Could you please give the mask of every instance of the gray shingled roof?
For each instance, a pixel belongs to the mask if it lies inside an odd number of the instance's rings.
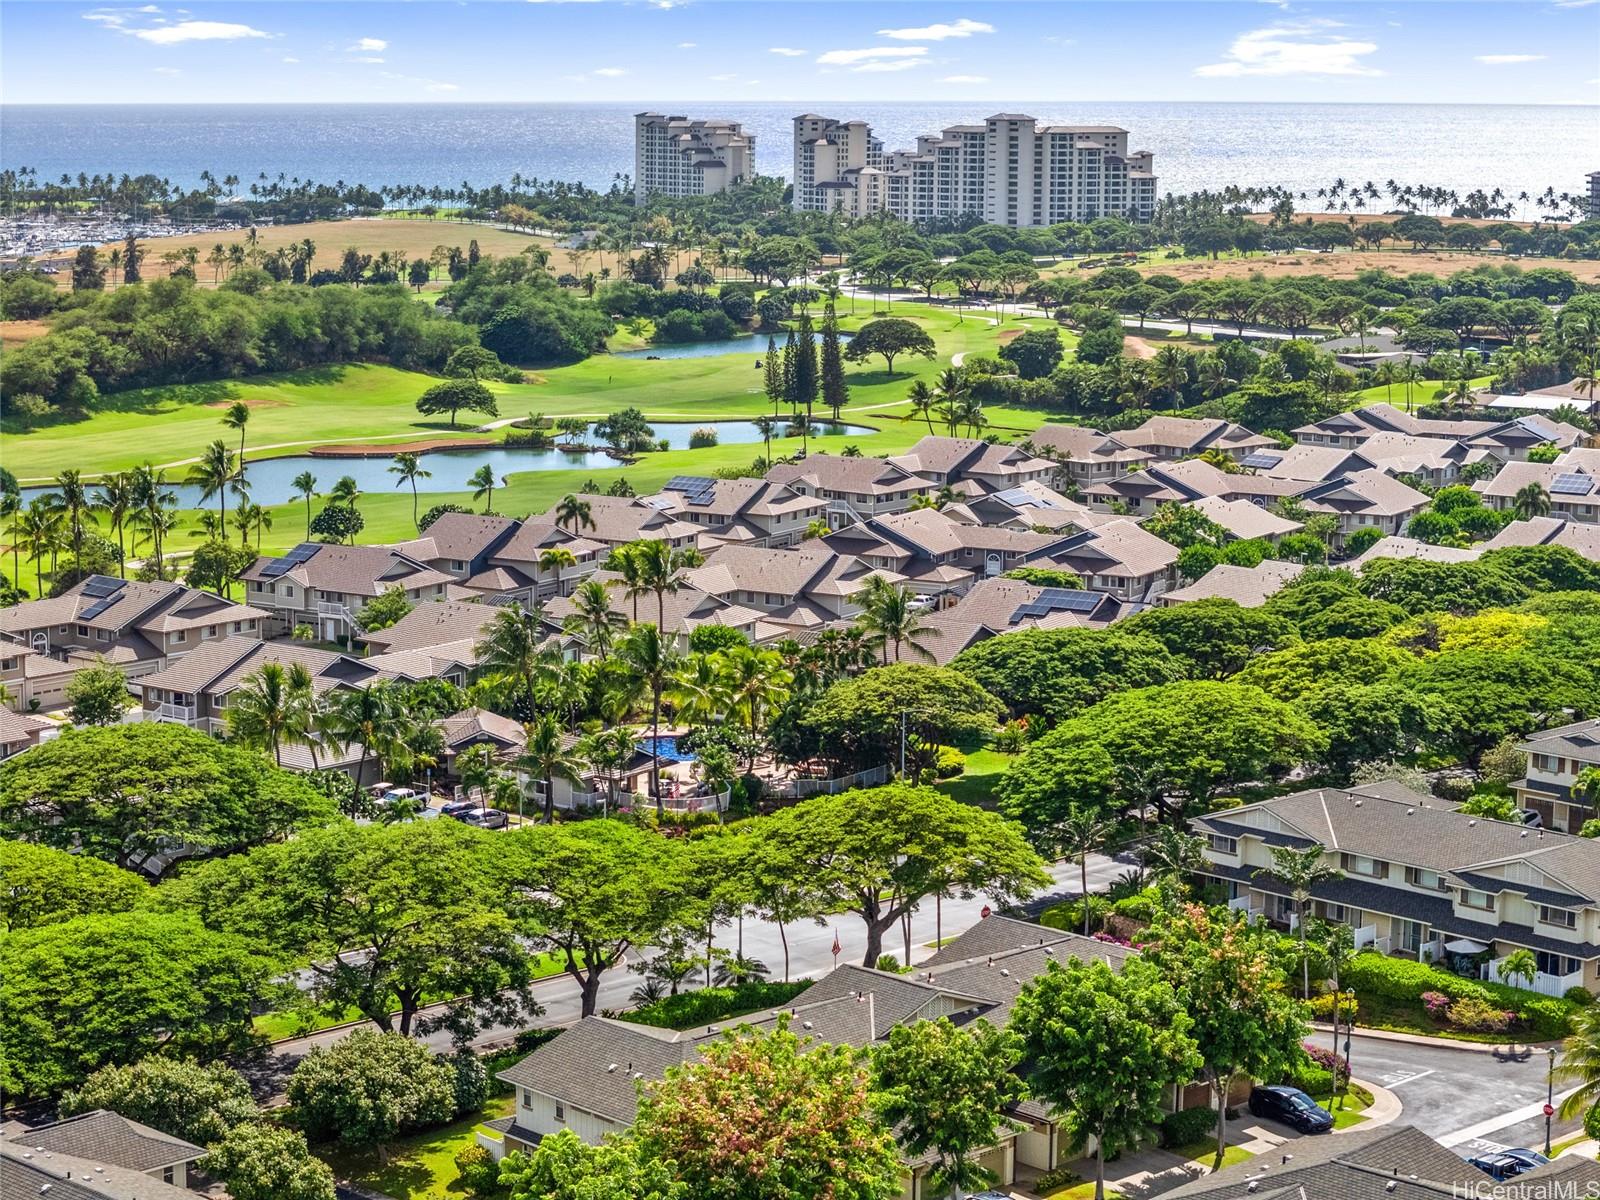
[[[7,1199],[48,1196],[48,1200],[195,1200],[195,1193],[133,1170],[54,1152],[40,1153],[7,1140],[0,1143],[0,1195]]]
[[[17,1136],[16,1141],[28,1149],[63,1154],[142,1172],[193,1161],[205,1153],[203,1148],[107,1110],[96,1110],[33,1129]]]

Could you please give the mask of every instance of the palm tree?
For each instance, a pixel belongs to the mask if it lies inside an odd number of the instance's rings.
[[[617,659],[631,671],[635,678],[647,684],[651,697],[651,794],[655,801],[658,818],[665,815],[660,786],[659,730],[662,697],[669,680],[674,676],[678,663],[678,657],[655,624],[636,624],[616,647]]]
[[[246,430],[250,417],[250,408],[244,401],[236,401],[226,411],[221,421],[226,427],[238,430],[240,437],[238,456],[238,475],[241,481],[245,478],[245,460]]]
[[[136,494],[133,477],[128,472],[118,472],[105,477],[93,501],[96,509],[107,514],[117,540],[120,577],[126,578],[126,565],[125,528],[136,506]]]
[[[13,559],[12,579],[19,590],[21,586],[20,565],[20,548],[18,543],[21,515],[24,510],[19,491],[9,490],[0,491],[0,516],[7,520],[7,535]]]
[[[1303,994],[1309,998],[1309,964],[1307,954],[1307,908],[1316,884],[1340,877],[1342,873],[1323,862],[1327,849],[1319,843],[1298,849],[1291,846],[1271,846],[1272,865],[1254,872],[1275,879],[1287,887],[1296,905],[1297,927],[1303,971]]]
[[[58,490],[51,498],[65,519],[73,551],[75,564],[81,564],[83,537],[87,523],[92,523],[93,506],[79,471],[74,468],[61,471],[54,483]]]
[[[561,570],[575,566],[577,562],[575,555],[566,547],[558,546],[545,549],[538,557],[537,566],[539,570],[550,572],[555,594],[559,595],[561,591],[561,583],[560,574]]]
[[[1474,404],[1474,397],[1471,379],[1460,379],[1451,384],[1445,399],[1454,406],[1460,413],[1471,409]]]
[[[1175,405],[1181,396],[1182,388],[1190,380],[1190,354],[1176,346],[1168,346],[1159,348],[1151,364],[1154,382],[1170,396],[1170,402]]]
[[[47,553],[53,562],[66,543],[65,522],[64,515],[45,498],[34,499],[13,522],[13,545],[14,553],[18,550],[36,566],[36,596],[43,599],[42,560]]]
[[[497,610],[478,649],[478,665],[484,673],[501,677],[515,694],[525,695],[529,713],[534,710],[534,690],[545,660],[543,618],[538,608],[530,611],[517,606],[506,606]]]
[[[216,497],[219,503],[219,525],[226,528],[226,494],[228,486],[234,475],[235,462],[233,453],[220,439],[210,444],[198,462],[191,466],[188,475],[188,482],[201,488],[203,502]]]
[[[375,753],[384,760],[402,747],[411,723],[389,684],[379,683],[363,688],[342,690],[337,693],[324,724],[326,728],[340,744],[361,743],[362,750],[355,777],[357,787],[362,786],[367,765]]]
[[[725,659],[719,654],[694,653],[684,659],[668,688],[668,695],[680,717],[691,725],[709,723],[728,711],[733,700],[728,684]]]
[[[628,543],[613,550],[607,557],[605,564],[606,569],[617,573],[620,578],[608,581],[609,585],[622,588],[632,607],[632,622],[637,623],[639,619],[638,604],[639,598],[648,593],[650,589],[645,580],[638,552],[639,543]]]
[[[492,509],[492,495],[496,485],[496,480],[492,467],[486,463],[479,468],[467,481],[468,486],[474,489],[472,494],[474,501],[483,498],[485,502],[484,513],[489,513]]]
[[[563,626],[565,633],[582,638],[601,663],[605,661],[620,630],[626,626],[627,619],[611,607],[610,596],[604,583],[593,579],[588,579],[579,584],[571,597],[572,611],[564,620]]]
[[[971,384],[964,372],[958,367],[947,367],[940,373],[933,390],[939,409],[946,415],[949,436],[954,436],[959,414],[963,411],[963,406],[971,394]]]
[[[1081,887],[1081,900],[1083,908],[1083,934],[1088,937],[1090,931],[1091,909],[1087,879],[1087,855],[1101,850],[1116,827],[1116,823],[1088,811],[1074,810],[1067,818],[1056,825],[1050,832],[1050,840],[1064,857],[1077,859],[1080,867]]]
[[[1160,881],[1171,881],[1181,886],[1184,877],[1202,870],[1207,863],[1202,839],[1169,826],[1161,826],[1141,853],[1143,864],[1153,877]]]
[[[633,544],[637,547],[635,554],[643,586],[656,594],[658,603],[658,628],[665,628],[664,598],[667,593],[675,594],[684,586],[680,571],[701,565],[705,559],[694,547],[673,548],[663,539],[646,539]]]
[[[558,528],[564,528],[576,537],[581,527],[596,528],[592,516],[592,508],[589,502],[569,493],[558,502],[555,509],[555,522]]]
[[[291,485],[297,493],[303,497],[306,505],[306,541],[311,539],[312,503],[316,493],[317,479],[310,471],[303,471],[294,478]]]
[[[247,539],[250,530],[254,530],[256,547],[259,554],[263,531],[270,531],[273,525],[273,517],[270,510],[254,503],[247,503],[241,509],[236,519]]]
[[[525,747],[518,764],[544,781],[544,824],[553,824],[553,781],[557,775],[575,782],[581,773],[583,761],[567,744],[565,732],[553,713],[547,712],[525,727]]]
[[[788,700],[794,679],[793,673],[785,666],[783,657],[775,650],[765,649],[759,650],[749,646],[736,646],[724,653],[726,685],[731,703],[729,710],[731,716],[744,719],[749,736],[749,757],[747,769],[752,772],[764,717]]]
[[[900,662],[902,647],[908,647],[920,657],[930,660],[934,657],[920,641],[920,637],[940,635],[937,629],[923,627],[918,610],[913,605],[913,593],[908,589],[888,582],[883,576],[875,574],[869,577],[867,590],[857,622],[872,643],[880,647],[881,661],[885,664],[890,663],[890,649],[892,645],[894,661]]]
[[[754,418],[752,423],[763,438],[765,449],[765,459],[769,466],[772,462],[771,451],[771,442],[773,433],[777,427],[777,422],[773,417],[763,414]]]
[[[1197,366],[1198,379],[1202,395],[1208,399],[1213,399],[1236,386],[1237,381],[1229,375],[1227,363],[1215,353],[1202,356]]]
[[[924,380],[918,379],[911,384],[907,397],[911,406],[910,417],[922,416],[927,424],[929,434],[933,433],[931,415],[935,408],[936,400],[934,392]]]
[[[297,714],[301,702],[290,682],[289,673],[280,662],[268,662],[242,680],[228,702],[226,716],[229,733],[236,740],[249,747],[270,751],[276,764],[281,766],[281,743],[292,736],[295,725],[303,719]]]
[[[607,781],[609,802],[614,805],[617,801],[617,786],[620,778],[638,750],[633,732],[623,725],[597,732],[583,738],[575,749],[579,758]]]
[[[420,455],[416,452],[400,452],[394,456],[393,462],[388,471],[398,476],[396,487],[409,483],[413,492],[413,516],[414,524],[420,533],[420,524],[418,510],[418,479],[431,478],[431,472],[423,468],[420,461]]]
[[[1564,1119],[1587,1114],[1600,1104],[1600,1005],[1580,1008],[1572,1017],[1572,1032],[1563,1043],[1561,1059],[1554,1068],[1552,1077],[1555,1082],[1573,1085],[1574,1090],[1559,1105],[1559,1115]]]
[[[1539,517],[1547,516],[1551,510],[1551,498],[1542,484],[1537,481],[1531,481],[1516,492],[1513,499],[1513,512],[1519,520],[1527,521]]]

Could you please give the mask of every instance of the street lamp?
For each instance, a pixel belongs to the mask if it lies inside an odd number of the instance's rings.
[[[1346,1087],[1339,1091],[1339,1106],[1342,1111],[1353,1076],[1351,1065],[1351,1035],[1354,1028],[1357,1012],[1357,998],[1353,988],[1344,993],[1348,1006],[1348,1011],[1344,1047],[1344,1053],[1346,1076]],[[1335,1084],[1337,1088],[1337,1079],[1338,1065],[1336,1061],[1335,1066]]]
[[[1550,1157],[1552,1142],[1552,1122],[1554,1113],[1553,1096],[1553,1073],[1557,1056],[1557,1048],[1552,1046],[1547,1049],[1548,1062],[1547,1075],[1547,1101],[1544,1107],[1546,1129],[1545,1136],[1544,1153],[1546,1157]]]

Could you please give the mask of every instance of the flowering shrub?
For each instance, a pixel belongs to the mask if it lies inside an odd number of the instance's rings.
[[[1442,993],[1435,991],[1428,991],[1421,994],[1420,999],[1429,1017],[1439,1020],[1447,1019],[1448,1011],[1451,1004],[1451,999]]]
[[[1091,937],[1095,940],[1126,947],[1132,947],[1134,943],[1130,939],[1102,931],[1092,933]]]
[[[1310,1002],[1312,1015],[1319,1020],[1332,1021],[1335,1004],[1335,994],[1330,992],[1314,996]],[[1338,998],[1339,1015],[1341,1022],[1352,1021],[1358,1017],[1359,1003],[1340,994]]]
[[[1448,1007],[1448,1018],[1452,1024],[1462,1029],[1478,1032],[1502,1032],[1508,1028],[1516,1014],[1498,1009],[1488,1002],[1469,996],[1457,1000]]]
[[[1328,1049],[1305,1042],[1302,1047],[1316,1067],[1333,1075],[1336,1070],[1339,1078],[1349,1079],[1348,1060]]]

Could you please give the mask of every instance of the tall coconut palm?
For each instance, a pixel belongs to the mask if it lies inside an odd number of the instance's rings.
[[[638,552],[639,543],[629,543],[614,549],[608,556],[605,562],[606,569],[617,573],[619,578],[608,581],[609,585],[623,589],[625,597],[631,602],[631,618],[634,623],[639,621],[638,601],[650,591]]]
[[[20,548],[18,542],[21,517],[24,510],[19,491],[7,490],[0,491],[0,516],[7,521],[7,536],[13,560],[12,578],[17,588],[21,587],[20,562]]]
[[[364,782],[367,764],[376,756],[381,760],[389,759],[403,743],[410,723],[390,684],[378,683],[364,688],[340,690],[332,702],[325,726],[341,744],[359,743],[362,747],[355,778],[358,789]]]
[[[596,528],[592,516],[592,507],[590,503],[576,495],[569,493],[558,502],[555,508],[555,522],[558,527],[566,530],[576,536],[582,527]]]
[[[565,731],[553,713],[544,713],[537,720],[526,725],[524,750],[518,764],[542,780],[544,785],[544,824],[553,824],[553,786],[556,775],[575,782],[579,778],[584,764],[578,753],[567,744]]]
[[[777,427],[777,422],[773,417],[763,414],[753,418],[752,422],[758,432],[763,438],[765,449],[765,460],[770,466],[772,462],[771,449],[772,436]]]
[[[949,436],[954,436],[958,420],[964,404],[971,394],[971,384],[965,373],[958,367],[947,367],[940,373],[933,390],[938,409],[946,415]]]
[[[681,718],[691,724],[705,724],[715,720],[727,712],[732,704],[732,695],[728,683],[725,660],[721,654],[692,653],[684,659],[669,684],[667,694]]]
[[[634,626],[616,647],[616,657],[636,678],[647,686],[651,697],[652,766],[650,782],[651,793],[656,805],[658,817],[664,815],[659,776],[660,766],[660,719],[663,695],[678,667],[679,657],[657,626],[646,623]]]
[[[606,659],[618,635],[627,623],[627,619],[611,607],[610,596],[604,583],[589,578],[578,585],[571,598],[572,610],[563,623],[564,632],[583,639],[592,653],[603,663]]]
[[[1539,481],[1531,481],[1516,492],[1513,499],[1513,512],[1519,520],[1527,521],[1539,517],[1547,516],[1551,510],[1551,497]]]
[[[291,485],[296,492],[304,498],[306,509],[306,529],[305,540],[309,542],[311,538],[312,502],[315,497],[318,482],[315,476],[309,471],[303,471],[294,478]]]
[[[50,504],[46,498],[39,498],[32,501],[13,522],[13,547],[34,564],[36,577],[36,596],[43,598],[42,559],[48,554],[53,564],[59,553],[67,544],[65,519],[61,511]]]
[[[931,660],[933,656],[922,643],[922,638],[940,635],[937,629],[923,627],[918,610],[913,605],[913,594],[909,589],[890,583],[880,575],[870,576],[857,623],[880,650],[882,663],[891,662],[890,650],[892,646],[894,662],[901,661],[902,648],[908,648],[921,658]]]
[[[1141,853],[1143,865],[1158,881],[1170,881],[1181,886],[1184,879],[1203,869],[1207,863],[1203,842],[1200,838],[1169,826],[1161,826]]]
[[[492,509],[492,497],[497,481],[492,467],[488,464],[484,464],[468,479],[467,484],[474,489],[472,494],[474,501],[483,499],[485,503],[484,511],[487,515]]]
[[[750,736],[747,769],[753,771],[759,740],[767,715],[782,705],[790,696],[794,677],[777,650],[758,650],[749,646],[736,646],[724,653],[726,681],[730,702],[729,714],[736,719],[742,718]]]
[[[1296,906],[1297,927],[1303,971],[1303,994],[1309,998],[1309,964],[1307,952],[1307,910],[1316,884],[1341,877],[1342,873],[1325,863],[1326,848],[1319,843],[1302,848],[1287,846],[1271,846],[1272,866],[1256,870],[1255,875],[1275,879],[1287,888]]]
[[[701,565],[704,561],[703,556],[693,547],[672,548],[664,539],[647,539],[634,543],[642,583],[647,590],[655,593],[658,605],[657,628],[665,628],[664,600],[666,593],[676,594],[683,586],[681,571]]]
[[[87,526],[93,523],[93,503],[77,469],[67,469],[59,473],[55,481],[56,491],[51,499],[63,516],[76,563],[81,565],[83,537]]]
[[[221,419],[224,426],[239,431],[238,476],[241,481],[245,478],[246,468],[245,454],[246,450],[246,428],[250,420],[251,410],[244,401],[235,401],[226,411]]]
[[[413,494],[413,520],[420,533],[418,480],[431,478],[431,472],[422,467],[420,455],[416,452],[400,452],[394,456],[388,471],[398,476],[396,488],[409,483]]]
[[[929,433],[933,433],[931,416],[936,407],[937,397],[925,380],[917,379],[911,384],[907,397],[911,407],[909,416],[913,419],[919,415],[925,420]]]
[[[1076,810],[1050,830],[1050,842],[1064,857],[1077,860],[1080,867],[1081,901],[1083,908],[1083,935],[1090,935],[1091,909],[1087,879],[1087,856],[1104,848],[1116,826],[1115,822],[1101,817],[1091,811]]]
[[[478,651],[478,665],[484,673],[501,677],[512,695],[522,697],[530,714],[534,708],[534,693],[544,658],[543,644],[546,636],[541,612],[537,608],[531,611],[518,606],[507,606],[498,609],[488,627]]]
[[[1230,376],[1226,361],[1216,354],[1208,354],[1201,357],[1197,365],[1197,377],[1202,395],[1207,399],[1213,399],[1232,389],[1238,382]]]
[[[233,479],[235,471],[235,459],[233,453],[220,439],[211,443],[198,461],[189,469],[188,482],[201,489],[202,501],[208,501],[215,497],[218,501],[219,526],[226,527],[227,489]]]
[[[243,745],[269,751],[278,765],[282,766],[281,747],[299,719],[296,712],[301,703],[290,683],[289,673],[281,663],[268,662],[242,680],[229,700],[226,712],[227,727],[231,736]]]
[[[1600,1006],[1588,1006],[1577,1010],[1572,1019],[1572,1032],[1563,1043],[1562,1054],[1553,1071],[1553,1082],[1570,1086],[1574,1089],[1561,1101],[1558,1114],[1565,1119],[1587,1115],[1600,1104]]]
[[[615,805],[618,799],[618,783],[638,750],[632,730],[620,725],[614,728],[605,729],[584,737],[575,748],[576,755],[606,782],[609,803]]]
[[[545,549],[541,552],[537,561],[537,570],[549,572],[554,594],[559,595],[561,591],[560,571],[575,566],[577,562],[575,555],[567,547],[557,546]]]
[[[133,477],[130,473],[120,472],[106,476],[102,482],[100,490],[95,496],[93,502],[96,509],[106,514],[117,540],[119,567],[119,575],[126,578],[126,558],[125,529],[135,510],[137,498]]]

